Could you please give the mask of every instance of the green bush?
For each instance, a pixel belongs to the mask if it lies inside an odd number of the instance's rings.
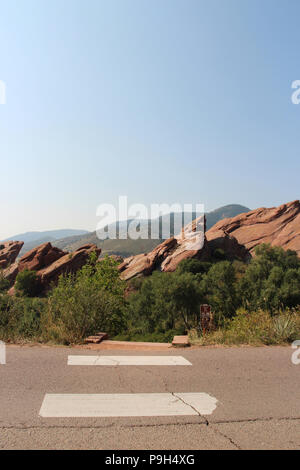
[[[41,323],[41,318],[44,314],[47,303],[46,299],[19,297],[0,296],[0,331],[1,339],[13,341],[17,341],[22,339],[33,340],[39,340],[42,334]]]
[[[185,273],[200,274],[204,274],[208,272],[212,264],[208,262],[204,262],[197,259],[185,259],[178,264],[177,271],[181,274]]]
[[[133,294],[129,298],[129,308],[127,318],[127,323],[130,334],[135,335],[145,335],[157,333],[163,334],[167,331],[174,330],[183,332],[195,326],[199,320],[199,308],[202,298],[202,294],[201,287],[196,277],[190,273],[162,273],[154,272],[152,276],[144,280],[139,291]]]
[[[0,269],[0,293],[3,292],[7,291],[9,289],[10,285],[9,281],[6,279],[5,278],[3,273]]]
[[[36,272],[25,269],[25,270],[19,273],[18,274],[16,279],[15,288],[18,293],[26,297],[34,297],[38,295],[40,291],[39,281],[38,280]]]
[[[90,260],[76,275],[61,276],[58,285],[52,291],[48,299],[48,305],[47,314],[44,320],[44,339],[66,344],[81,342],[86,336],[94,334],[98,331],[104,331],[112,335],[119,333],[124,327],[124,310],[126,306],[124,293],[125,283],[119,277],[115,262],[109,258],[97,262],[93,256]]]
[[[269,311],[273,313],[281,309],[292,308],[300,304],[300,261],[296,253],[289,250],[285,252],[282,248],[265,245],[261,245],[256,248],[256,256],[252,259],[245,272],[237,285],[237,291],[240,304],[249,311],[254,311],[260,309]]]

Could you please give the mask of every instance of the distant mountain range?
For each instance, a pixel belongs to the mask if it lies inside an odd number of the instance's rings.
[[[24,241],[24,245],[19,255],[19,256],[44,243],[49,242],[53,242],[56,240],[74,236],[82,236],[91,233],[85,230],[65,229],[60,229],[58,230],[42,231],[38,231],[28,232],[20,234],[15,235],[5,240],[0,240],[4,242],[12,240],[20,241]]]
[[[29,232],[22,234],[15,235],[6,240],[13,240],[24,241],[24,245],[19,256],[43,243],[50,242],[55,246],[66,251],[73,251],[86,244],[93,243],[102,249],[102,254],[116,254],[125,257],[151,251],[156,246],[166,238],[162,232],[161,228],[170,217],[170,236],[177,235],[175,227],[178,227],[178,222],[189,216],[194,219],[201,214],[178,214],[164,215],[156,220],[157,224],[156,239],[140,239],[134,240],[130,238],[126,239],[121,238],[126,235],[131,220],[118,222],[117,225],[117,239],[98,240],[96,233],[83,230],[77,230],[67,229],[38,232]],[[248,212],[251,210],[244,206],[236,204],[224,206],[206,214],[207,231],[215,224],[222,219],[230,218],[242,213]],[[139,232],[150,234],[151,220],[139,220]]]
[[[126,234],[130,220],[117,223],[117,239],[98,240],[96,232],[81,236],[70,237],[55,241],[53,245],[66,251],[73,251],[77,249],[81,246],[92,242],[102,249],[102,255],[110,254],[114,254],[126,257],[142,253],[146,253],[151,251],[166,238],[161,231],[161,227],[166,220],[170,217],[170,215],[159,217],[159,223],[157,224],[160,230],[156,233],[157,239],[140,239],[134,240],[130,238],[122,239],[122,235]],[[241,205],[232,204],[217,209],[206,214],[206,224],[208,230],[219,221],[226,218],[230,218],[242,213],[250,212],[250,208]],[[183,220],[188,214],[180,214],[171,214],[170,232],[170,236],[177,235],[174,230],[174,226],[179,219]],[[141,233],[150,233],[150,220],[141,220],[139,228]],[[192,219],[196,218],[198,214],[193,214]]]

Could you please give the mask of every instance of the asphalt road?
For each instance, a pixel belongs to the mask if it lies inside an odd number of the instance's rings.
[[[74,348],[27,347],[7,346],[7,365],[0,365],[0,449],[147,449],[300,449],[300,365],[293,365],[291,361],[292,349],[288,347],[264,347],[181,349],[160,352],[122,351],[93,351]],[[39,413],[46,394],[192,393],[201,392],[215,397],[218,401],[217,407],[211,415],[148,417],[42,418]],[[191,362],[192,366],[76,366],[67,365],[68,355],[96,355],[114,356],[145,355],[182,356]]]

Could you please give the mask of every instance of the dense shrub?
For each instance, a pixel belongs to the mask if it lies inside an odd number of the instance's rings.
[[[0,269],[0,293],[3,292],[7,291],[8,290],[10,285],[8,280],[6,279],[5,278],[2,271]]]
[[[125,309],[124,282],[120,280],[115,261],[109,258],[97,262],[92,256],[90,260],[76,275],[61,276],[58,285],[52,291],[48,299],[47,315],[44,320],[44,339],[67,344],[79,342],[89,335],[94,334],[98,331],[105,331],[111,335],[115,335],[124,329],[124,321],[123,317]]]
[[[204,274],[208,272],[212,264],[208,262],[204,262],[196,259],[191,258],[193,259],[186,259],[180,262],[178,266],[177,270],[180,274],[185,273],[200,274]]]
[[[218,323],[222,322],[226,318],[231,318],[234,314],[239,305],[236,288],[236,273],[234,265],[228,261],[223,261],[213,265],[203,279],[201,283],[203,292],[205,292],[207,303],[211,305],[215,313],[215,316]]]
[[[34,297],[38,295],[40,291],[40,288],[38,279],[35,271],[31,271],[26,269],[25,270],[19,273],[18,274],[16,279],[15,288],[18,293],[24,296],[29,297]]]
[[[300,261],[295,252],[289,251],[285,251],[281,248],[267,245],[262,245],[256,248],[256,255],[248,266],[237,287],[240,304],[249,311],[261,309],[269,311],[273,313],[281,309],[295,307],[300,304]]]
[[[199,319],[199,307],[202,297],[201,287],[196,277],[189,273],[160,273],[156,272],[150,277],[144,280],[139,291],[129,297],[129,306],[128,323],[130,331],[136,334],[163,333],[169,330],[175,330],[181,332],[187,330],[196,325]]]
[[[3,294],[0,298],[0,331],[1,339],[14,341],[26,338],[27,339],[39,339],[42,333],[41,324],[41,319],[44,314],[47,303],[46,299],[19,297],[15,297],[13,298]]]

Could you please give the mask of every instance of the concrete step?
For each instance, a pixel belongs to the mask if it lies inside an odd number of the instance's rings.
[[[187,335],[183,336],[175,336],[172,342],[172,346],[177,347],[189,347],[190,345],[189,339]]]

